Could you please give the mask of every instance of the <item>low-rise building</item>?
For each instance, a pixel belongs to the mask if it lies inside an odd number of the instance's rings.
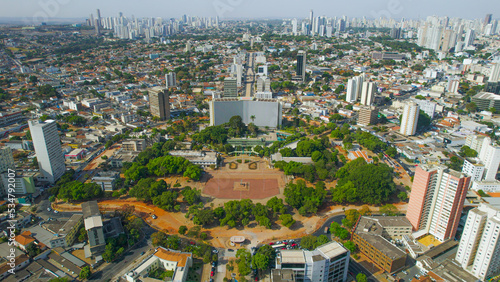
[[[369,258],[382,269],[388,273],[392,273],[401,269],[405,266],[406,257],[406,253],[390,242],[389,240],[396,239],[401,239],[405,235],[411,235],[412,227],[409,221],[403,217],[386,217],[380,216],[372,217],[362,216],[357,223],[352,236],[354,243],[358,245],[359,250]]]
[[[147,146],[146,141],[143,139],[133,139],[131,140],[127,140],[122,142],[122,150],[125,151],[137,152],[141,152],[145,150]]]
[[[186,281],[189,269],[192,265],[192,254],[190,253],[183,252],[166,249],[162,247],[156,249],[154,254],[145,259],[143,263],[125,275],[126,279],[130,282],[141,281],[148,276],[150,272],[159,268],[168,271],[173,271],[172,282],[182,282]]]
[[[92,177],[92,182],[97,184],[101,187],[103,191],[112,191],[114,190],[116,181],[119,179],[119,172],[109,171],[107,172],[100,172],[96,174],[96,175]]]
[[[302,250],[283,250],[278,253],[276,259],[276,268],[273,272],[272,276],[279,277],[279,272],[288,271],[292,270],[291,276],[300,281],[318,281],[339,282],[347,280],[347,274],[349,263],[350,252],[337,242],[330,242],[319,247],[312,251]]]
[[[68,247],[72,246],[76,239],[79,234],[78,232],[83,224],[83,216],[80,214],[74,214],[62,227],[57,230],[49,230],[55,235],[50,238],[50,248],[63,247]]]
[[[183,150],[176,150],[174,151],[170,151],[169,154],[173,156],[177,156],[182,157],[186,159],[190,162],[196,165],[198,165],[204,167],[208,167],[211,165],[217,166],[218,153],[216,152],[203,151]]]

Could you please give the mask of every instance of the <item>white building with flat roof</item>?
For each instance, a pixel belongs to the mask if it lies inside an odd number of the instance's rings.
[[[276,270],[292,270],[295,277],[304,279],[302,281],[310,281],[339,282],[347,280],[347,274],[349,263],[350,252],[339,243],[337,242],[330,242],[319,247],[312,251],[302,250],[283,250],[276,256]]]

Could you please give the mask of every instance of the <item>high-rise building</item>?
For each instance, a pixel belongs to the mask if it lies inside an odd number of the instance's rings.
[[[500,64],[496,63],[498,64],[494,64],[491,70],[491,71],[488,82],[498,82],[500,79]]]
[[[361,107],[359,111],[358,124],[367,126],[369,125],[373,125],[377,124],[378,116],[378,109],[375,107]]]
[[[42,177],[39,179],[50,183],[54,183],[64,174],[66,169],[64,156],[62,151],[61,142],[57,128],[57,123],[53,120],[49,120],[43,121],[34,120],[28,122],[39,167]]]
[[[95,26],[97,36],[98,35],[100,35],[101,31],[100,32],[101,26],[101,20],[100,11],[101,10],[97,9],[97,16]]]
[[[458,93],[459,88],[459,84],[460,84],[459,80],[453,79],[454,80],[449,80],[447,86],[447,91],[451,93]]]
[[[170,72],[165,75],[166,84],[166,88],[177,87],[176,77],[176,73],[174,72]]]
[[[149,90],[149,96],[150,110],[152,115],[158,117],[161,121],[170,119],[170,107],[169,94],[168,90],[162,87],[154,87]]]
[[[238,93],[237,80],[235,77],[226,77],[224,81],[224,92],[223,96],[226,98],[234,98],[238,97]]]
[[[292,21],[292,32],[294,36],[298,35],[298,22],[296,18],[295,17]]]
[[[478,278],[482,281],[486,280],[500,272],[500,205],[481,203],[478,207],[469,211],[462,235],[455,258],[462,268]]]
[[[462,174],[463,173],[466,175],[471,177],[471,181],[481,181],[483,177],[485,165],[480,162],[477,162],[472,159],[466,159],[465,158],[464,163],[462,170]]]
[[[498,171],[498,168],[500,164],[500,147],[493,145],[490,138],[488,137],[483,139],[483,144],[479,153],[479,158],[485,166],[485,173],[483,179],[487,181],[492,181],[496,179],[496,175]]]
[[[313,25],[314,19],[314,13],[312,9],[310,10],[309,25],[309,33],[311,33]]]
[[[419,107],[416,103],[412,102],[406,104],[404,108],[403,115],[401,123],[400,132],[402,135],[409,136],[414,135],[416,132],[417,125],[419,116],[419,112],[420,108]]]
[[[9,147],[4,147],[0,148],[0,173],[7,172],[8,172],[9,169],[14,170],[15,170],[15,165],[13,157],[11,148]]]
[[[302,250],[282,250],[277,254],[276,261],[276,269],[273,270],[273,273],[283,271],[291,271],[292,276],[296,277],[300,277],[300,281],[319,281],[338,282],[347,281],[347,274],[349,263],[350,252],[338,242],[333,241],[318,247],[314,251]]]
[[[365,79],[365,75],[363,74],[360,75],[355,77],[354,78],[354,79],[356,83],[355,87],[356,95],[356,100],[362,96],[362,87]]]
[[[492,14],[487,14],[485,17],[484,25],[490,24],[492,19]]]
[[[473,46],[475,39],[475,31],[473,29],[469,29],[466,34],[465,41],[464,40],[465,47]]]
[[[369,106],[373,103],[376,90],[376,84],[373,82],[363,82],[362,88],[361,99],[360,103],[363,105]]]
[[[263,77],[259,77],[257,80],[257,87],[256,91],[259,92],[271,92],[271,86],[270,88],[271,83],[270,79],[268,77],[264,76]]]
[[[349,79],[347,85],[346,101],[350,103],[356,102],[357,98],[356,86],[356,82],[355,79]]]
[[[296,75],[301,77],[302,81],[305,81],[306,67],[306,58],[307,56],[305,51],[300,50],[297,55],[297,56]]]
[[[455,236],[459,222],[465,199],[471,178],[460,173],[442,166],[438,166],[420,165],[416,170],[406,216],[412,225],[414,230],[432,234],[437,239],[442,242]]]
[[[479,153],[480,151],[481,153],[482,146],[486,137],[487,136],[472,134],[471,134],[466,137],[465,145]]]

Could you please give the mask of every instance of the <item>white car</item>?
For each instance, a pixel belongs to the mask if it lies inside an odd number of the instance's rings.
[[[51,208],[46,208],[48,209],[46,210],[50,212],[51,210]]]
[[[153,214],[152,217],[153,219],[157,219],[157,216]]]
[[[57,214],[59,212],[57,210],[53,210],[55,211],[53,212]]]

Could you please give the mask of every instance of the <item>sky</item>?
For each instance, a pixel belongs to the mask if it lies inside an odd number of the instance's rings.
[[[186,0],[144,0],[140,1],[122,0],[0,0],[0,17],[15,17],[40,20],[54,18],[88,18],[91,13],[96,14],[96,8],[100,9],[102,17],[117,16],[119,12],[123,12],[124,16],[178,18],[185,14],[192,16],[213,17],[218,16],[222,19],[247,18],[309,18],[309,10],[313,9],[315,16],[323,16],[332,17],[339,16],[377,18],[384,16],[398,19],[402,18],[423,19],[432,15],[464,18],[469,19],[483,19],[487,13],[493,13],[500,10],[500,0],[476,0],[472,2],[468,0],[312,0]],[[493,19],[500,17],[494,14]]]

